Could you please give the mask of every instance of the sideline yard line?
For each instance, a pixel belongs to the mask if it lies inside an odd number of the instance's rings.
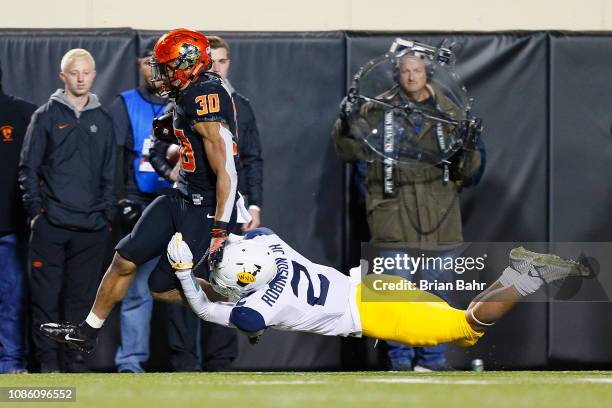
[[[596,383],[611,383],[612,385],[612,378],[578,378],[573,381],[581,382]]]
[[[464,379],[459,379],[437,378],[433,377],[427,378],[415,378],[401,377],[399,378],[354,378],[357,382],[372,383],[407,384],[435,384],[458,385],[506,385],[510,384],[515,385],[526,384],[526,380],[518,378],[514,379],[510,378],[498,379],[493,378],[489,379],[484,378]],[[232,381],[233,384],[238,385],[309,385],[332,384],[339,383],[336,379],[331,378],[324,380],[270,380],[266,379],[260,380],[244,380]],[[612,384],[612,378],[585,377],[587,378],[538,378],[540,379],[529,378],[528,382],[535,385],[540,384],[562,384],[589,383]],[[353,379],[344,379],[350,382]]]
[[[330,381],[312,380],[270,380],[272,381],[265,380],[261,381],[251,380],[245,380],[243,381],[237,381],[232,383],[239,385],[299,385],[322,384],[326,384],[331,383]]]

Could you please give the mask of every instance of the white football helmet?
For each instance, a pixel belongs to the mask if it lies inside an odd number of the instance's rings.
[[[209,281],[216,292],[226,297],[233,302],[265,286],[275,277],[277,270],[274,256],[271,249],[265,245],[249,240],[243,240],[225,245],[222,261],[212,270]]]

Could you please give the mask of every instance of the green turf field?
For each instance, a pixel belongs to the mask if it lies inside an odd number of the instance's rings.
[[[612,407],[612,372],[589,371],[585,372],[491,372],[477,373],[463,372],[430,374],[374,372],[342,373],[194,373],[108,374],[50,374],[0,375],[0,387],[17,386],[76,387],[77,402],[69,403],[0,403],[0,406],[27,407],[119,407],[236,407],[252,408],[281,406],[290,407],[419,407],[465,408],[470,407],[582,407]]]

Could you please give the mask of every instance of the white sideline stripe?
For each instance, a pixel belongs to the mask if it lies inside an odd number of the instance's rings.
[[[523,384],[526,382],[519,379],[472,379],[474,380],[452,379],[424,378],[373,378],[369,379],[359,379],[360,382],[379,383],[396,383],[419,384],[446,384],[469,385],[514,384]],[[529,379],[529,383],[534,384],[575,384],[576,382],[591,383],[612,383],[612,378],[578,378],[564,379],[560,378],[556,379],[551,378],[549,379]]]
[[[599,383],[612,383],[612,378],[586,378],[582,379],[576,379],[577,382]]]
[[[241,381],[236,384],[243,385],[299,385],[320,384],[324,384],[328,383],[327,381],[311,380],[283,380],[263,381],[248,380],[244,381]]]
[[[504,381],[488,380],[456,380],[442,379],[430,378],[426,379],[422,378],[374,378],[370,379],[358,379],[362,382],[383,383],[397,383],[420,384],[473,384],[480,385],[493,384],[497,384],[508,383]]]
[[[435,384],[458,385],[508,385],[527,384],[519,379],[454,379],[432,378],[405,378],[361,378],[356,380],[360,382],[372,383],[407,384]],[[564,384],[589,383],[597,383],[612,384],[612,378],[603,378],[594,377],[590,378],[570,378],[566,379],[562,378],[529,379],[529,384]],[[333,378],[327,381],[317,380],[273,380],[269,381],[265,380],[260,381],[256,380],[247,380],[235,382],[238,385],[305,385],[328,384],[334,384]]]

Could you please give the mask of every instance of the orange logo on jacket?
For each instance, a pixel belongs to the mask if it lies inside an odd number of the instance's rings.
[[[12,137],[14,130],[13,126],[7,125],[3,125],[5,126],[0,127],[0,132],[2,135],[2,142],[11,142],[15,140]]]

